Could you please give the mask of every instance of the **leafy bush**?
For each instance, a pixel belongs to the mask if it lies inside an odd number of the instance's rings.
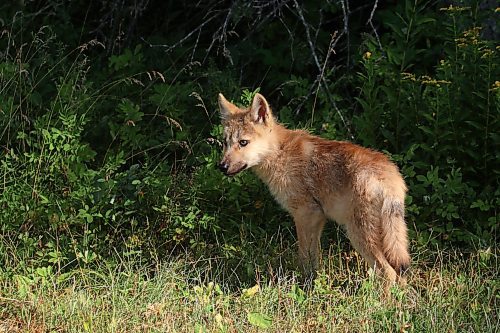
[[[498,146],[500,142],[498,135],[499,121],[497,116],[500,105],[500,90],[495,79],[498,75],[498,50],[492,42],[481,39],[479,27],[467,28],[463,31],[458,31],[457,22],[470,8],[445,8],[440,12],[438,25],[433,13],[427,14],[407,3],[402,15],[386,22],[392,32],[384,37],[389,40],[385,57],[373,40],[367,40],[361,70],[358,75],[360,86],[360,94],[357,100],[363,112],[353,118],[358,138],[366,145],[383,148],[400,154],[394,158],[400,162],[410,188],[409,204],[409,217],[419,230],[436,233],[442,239],[458,241],[479,240],[471,232],[485,242],[492,242],[498,233],[498,213],[496,208],[500,202],[498,187]],[[443,46],[435,65],[425,74],[411,71],[412,67],[417,69],[415,56],[426,51],[417,47],[419,39],[433,38]],[[442,31],[439,35],[430,36],[434,31]]]

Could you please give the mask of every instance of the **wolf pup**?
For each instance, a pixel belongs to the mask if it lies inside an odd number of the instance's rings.
[[[231,176],[250,168],[267,184],[274,197],[293,217],[298,237],[300,261],[304,272],[314,274],[318,264],[321,232],[327,219],[331,219],[344,226],[348,236],[354,247],[368,262],[372,267],[390,283],[397,282],[404,284],[405,280],[402,275],[409,265],[407,228],[404,219],[405,183],[396,165],[390,161],[386,155],[348,142],[332,141],[311,135],[304,130],[290,130],[279,124],[274,118],[268,103],[262,95],[256,94],[249,109],[240,109],[219,93],[218,101],[224,128],[223,157],[219,167],[224,174]]]

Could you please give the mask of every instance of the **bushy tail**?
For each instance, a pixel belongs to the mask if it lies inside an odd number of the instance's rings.
[[[410,262],[410,257],[408,249],[408,243],[407,228],[404,219],[404,203],[397,199],[387,197],[384,201],[382,209],[382,247],[385,257],[389,263],[400,276],[408,269]]]

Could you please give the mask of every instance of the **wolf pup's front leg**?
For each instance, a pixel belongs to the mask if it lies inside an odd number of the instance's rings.
[[[295,209],[291,209],[290,212],[292,214],[296,228],[299,246],[299,259],[301,264],[301,268],[304,274],[306,279],[313,279],[318,268],[320,253],[320,239],[323,228],[327,219],[321,208],[315,204],[305,204]]]

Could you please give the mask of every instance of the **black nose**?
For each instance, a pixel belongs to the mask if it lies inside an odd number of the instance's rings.
[[[225,174],[227,173],[229,166],[227,163],[223,162],[222,161],[219,165],[219,167],[220,171],[221,171]]]

